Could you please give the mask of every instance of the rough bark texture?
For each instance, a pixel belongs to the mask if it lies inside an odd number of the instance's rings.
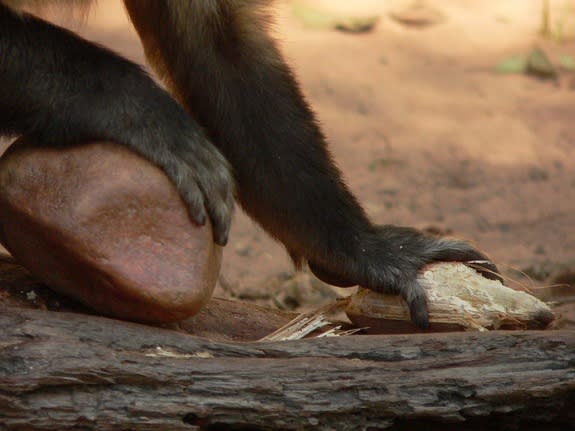
[[[2,430],[100,430],[289,429],[351,430],[374,429],[495,429],[518,426],[522,429],[566,429],[575,423],[575,331],[465,333],[338,337],[274,343],[228,343],[216,342],[176,331],[81,314],[20,309],[3,305],[0,310],[0,421]]]
[[[238,302],[214,299],[196,316],[180,323],[178,331],[103,318],[43,286],[9,256],[0,255],[0,430],[224,430],[228,429],[411,430],[490,429],[563,430],[575,424],[575,331],[508,332],[357,336],[273,343],[247,343],[270,333],[294,318],[294,314]]]

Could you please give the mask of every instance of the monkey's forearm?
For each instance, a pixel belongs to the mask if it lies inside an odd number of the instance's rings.
[[[231,163],[238,186],[238,198],[244,209],[272,235],[285,244],[292,256],[330,262],[330,266],[349,259],[358,253],[362,234],[371,230],[371,226],[362,209],[340,179],[340,175],[330,158],[322,135],[311,112],[301,94],[294,77],[266,32],[261,12],[245,5],[256,1],[185,2],[169,1],[163,5],[153,0],[126,0],[126,6],[145,46],[147,56],[181,101],[207,130],[210,137]]]
[[[61,145],[84,140],[108,139],[108,135],[124,133],[124,130],[112,130],[107,122],[110,117],[127,115],[123,112],[109,112],[119,107],[115,101],[126,86],[139,87],[136,91],[149,91],[142,83],[144,74],[138,67],[78,37],[70,32],[28,15],[16,13],[0,3],[0,129],[1,133],[25,134],[40,142]]]

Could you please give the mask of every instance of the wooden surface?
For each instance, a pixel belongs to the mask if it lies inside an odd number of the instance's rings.
[[[0,311],[0,429],[52,430],[79,429],[86,430],[305,429],[341,430],[386,429],[445,429],[456,425],[471,429],[497,429],[512,425],[525,429],[562,429],[575,423],[575,331],[548,331],[356,336],[269,343],[221,343],[171,330],[80,314],[21,309],[3,306]]]
[[[250,304],[213,299],[200,315],[167,329],[100,317],[49,290],[7,256],[0,256],[0,430],[96,430],[100,431],[301,429],[326,430],[482,430],[486,429],[559,430],[575,428],[575,330],[471,333],[467,332],[400,335],[355,336],[268,343],[237,342],[258,339],[290,321],[295,315]]]

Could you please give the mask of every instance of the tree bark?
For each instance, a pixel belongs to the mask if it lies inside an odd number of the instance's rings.
[[[315,429],[320,430],[435,429],[498,429],[518,427],[525,429],[567,429],[575,424],[575,331],[544,331],[357,336],[311,339],[287,342],[257,343],[217,342],[173,330],[119,321],[91,315],[24,309],[3,305],[0,312],[0,430],[158,430]]]
[[[481,430],[485,429],[562,430],[575,425],[575,330],[549,331],[354,336],[268,343],[253,342],[293,319],[295,314],[237,302],[213,299],[200,314],[181,323],[178,328],[160,328],[99,317],[84,307],[48,290],[12,259],[0,253],[0,430],[236,430],[240,429],[397,430]]]

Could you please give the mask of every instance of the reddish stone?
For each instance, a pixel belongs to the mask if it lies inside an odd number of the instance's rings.
[[[121,146],[109,143],[91,143],[83,145],[56,149],[37,148],[28,144],[17,144],[11,147],[0,160],[0,242],[37,277],[57,291],[70,295],[102,313],[120,318],[149,322],[165,322],[179,320],[197,313],[209,299],[218,276],[222,250],[212,242],[211,225],[197,226],[189,219],[186,209],[176,190],[161,170]]]

